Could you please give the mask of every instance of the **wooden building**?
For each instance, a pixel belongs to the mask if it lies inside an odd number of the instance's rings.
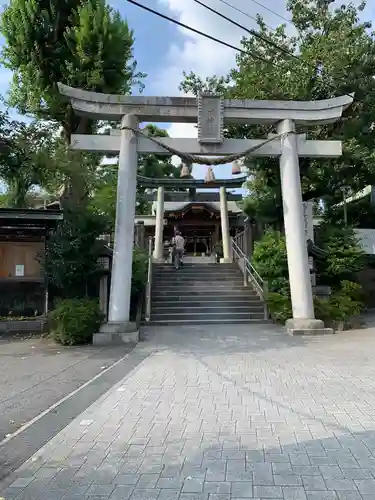
[[[214,252],[214,248],[222,241],[221,227],[220,204],[218,201],[190,201],[180,202],[166,201],[164,204],[164,222],[163,241],[170,241],[173,236],[175,231],[179,230],[186,240],[186,254],[195,255],[200,255],[203,253],[209,255]],[[242,211],[238,206],[235,201],[228,201],[228,212],[230,231],[230,236],[235,236],[236,232],[243,230],[245,217]],[[145,227],[145,233],[146,239],[150,236],[155,236],[156,215],[149,216],[136,216],[136,223],[143,222]]]
[[[176,230],[181,232],[186,241],[186,253],[193,255],[209,255],[215,252],[215,247],[223,243],[225,255],[228,246],[230,237],[243,230],[246,217],[239,205],[242,199],[242,194],[230,192],[232,190],[241,188],[246,180],[246,176],[228,179],[213,180],[208,183],[203,180],[198,180],[191,177],[177,179],[173,178],[152,179],[138,176],[138,183],[145,188],[155,190],[150,196],[152,203],[152,215],[146,216],[136,216],[135,224],[143,223],[146,237],[155,237],[155,249],[154,256],[160,257],[160,247],[165,241],[170,241]]]
[[[43,270],[43,261],[45,254],[45,248],[49,232],[55,228],[58,222],[62,220],[63,216],[61,210],[19,209],[0,209],[0,317],[13,316],[17,317],[24,316],[37,316],[45,313],[48,309],[48,292],[47,285]]]

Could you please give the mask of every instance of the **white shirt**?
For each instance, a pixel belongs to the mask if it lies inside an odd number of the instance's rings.
[[[175,245],[177,250],[184,250],[185,241],[184,238],[180,235],[178,235],[174,237],[173,240],[172,240]]]

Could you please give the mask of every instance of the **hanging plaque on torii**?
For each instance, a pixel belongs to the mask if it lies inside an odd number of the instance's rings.
[[[201,144],[222,144],[224,140],[223,132],[224,118],[224,100],[222,96],[216,94],[202,93],[198,97],[198,142]]]

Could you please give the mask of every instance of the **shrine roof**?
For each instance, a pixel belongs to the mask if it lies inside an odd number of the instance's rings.
[[[187,191],[164,191],[164,202],[195,202],[199,203],[214,202],[220,202],[220,193],[212,191],[206,192],[200,191],[196,191],[192,194]],[[240,201],[243,199],[243,195],[240,193],[235,193],[227,190],[227,201]],[[145,192],[145,199],[152,202],[157,200],[157,192],[153,191],[155,192],[149,193]]]
[[[199,179],[187,178],[188,179],[180,178],[178,179],[173,177],[153,178],[138,176],[137,177],[138,184],[146,188],[155,188],[161,186],[170,188],[199,189],[199,188],[206,189],[217,189],[222,186],[233,188],[241,188],[247,179],[247,175],[242,175],[241,177],[226,179],[217,179],[209,183],[204,180]]]
[[[0,227],[9,226],[16,227],[14,226],[47,227],[55,226],[58,222],[63,220],[63,214],[61,210],[30,209],[4,208],[0,208]]]
[[[220,211],[220,202],[193,202],[190,201],[186,202],[164,202],[164,212],[178,212],[183,210],[189,206],[199,205],[200,206],[205,206],[209,209],[213,209],[216,211]],[[228,208],[228,212],[235,214],[239,214],[243,212],[238,206],[235,201],[227,201]],[[156,210],[156,202],[153,202],[152,210],[154,214]]]

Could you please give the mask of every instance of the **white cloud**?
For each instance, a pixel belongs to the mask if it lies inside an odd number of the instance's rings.
[[[182,79],[182,71],[188,72],[193,71],[200,76],[225,75],[235,63],[235,51],[204,38],[185,29],[179,28],[185,39],[182,46],[172,43],[169,50],[168,59],[169,63],[159,72],[152,86],[157,94],[176,95],[180,93],[178,86]],[[211,35],[235,46],[240,47],[241,38],[248,34],[244,31],[206,9],[192,0],[159,0],[160,5],[167,7],[172,16],[179,21],[198,30]],[[254,3],[247,0],[229,0],[231,4],[254,17],[259,12],[264,18],[265,22],[273,26],[283,23],[283,20]],[[203,0],[206,4],[248,28],[254,28],[256,25],[255,21],[234,10],[219,0]],[[284,0],[262,0],[263,4],[280,14],[286,16]]]

